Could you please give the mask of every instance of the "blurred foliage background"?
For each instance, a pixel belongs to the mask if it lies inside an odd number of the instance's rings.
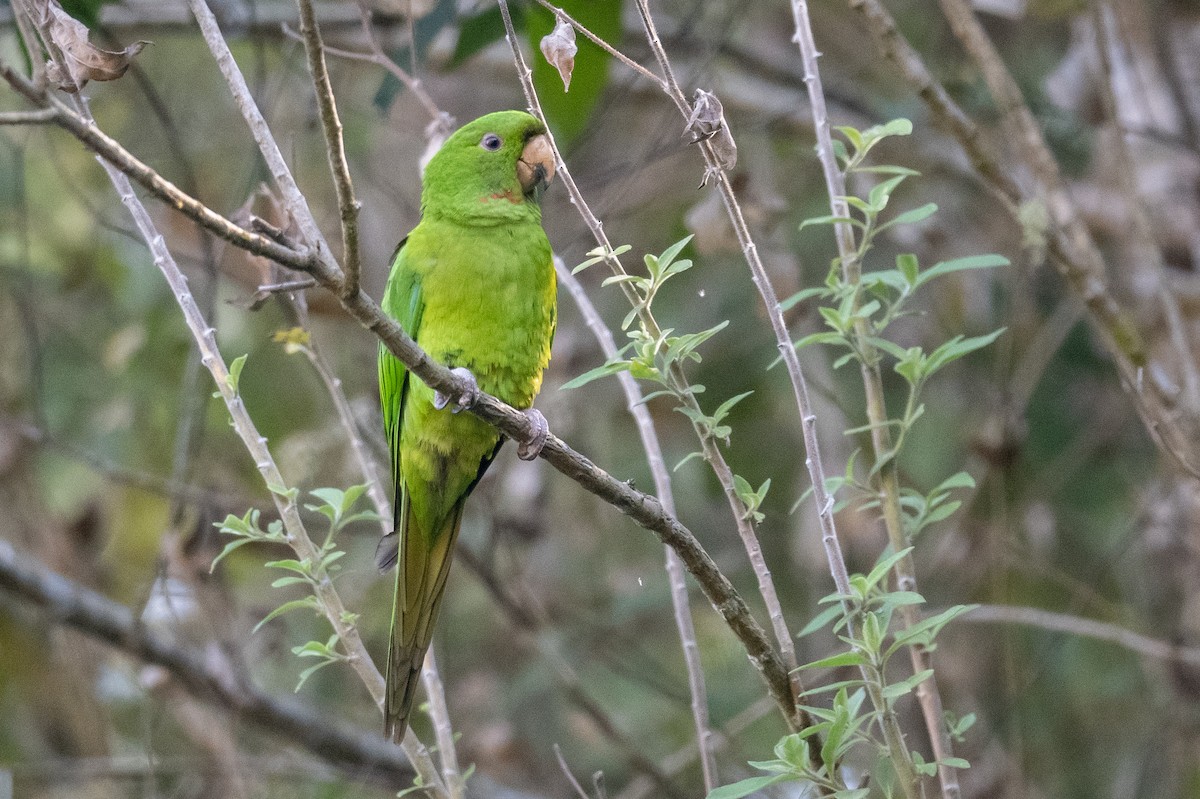
[[[942,279],[898,329],[902,346],[1007,328],[996,344],[937,375],[900,468],[908,484],[926,490],[962,468],[978,482],[958,514],[923,534],[914,554],[929,607],[971,602],[1032,606],[1110,622],[1176,645],[1200,638],[1197,481],[1177,473],[1154,445],[1075,300],[1030,232],[1009,219],[843,2],[810,3],[833,123],[863,127],[901,116],[914,120],[914,135],[884,144],[875,160],[919,169],[894,202],[940,205],[936,217],[882,238],[867,265],[887,269],[898,252],[918,252],[923,263],[988,251],[1007,255],[1013,266]],[[170,578],[187,579],[202,610],[188,641],[218,651],[273,693],[290,693],[302,668],[289,647],[327,635],[325,622],[297,612],[250,631],[291,589],[273,589],[261,563],[285,555],[261,546],[242,547],[209,577],[208,564],[222,545],[212,522],[272,503],[197,358],[172,297],[93,157],[59,129],[4,127],[0,144],[0,534],[68,576],[138,609]],[[452,574],[435,644],[463,760],[478,796],[568,796],[552,747],[555,743],[578,776],[603,770],[610,797],[666,796],[630,755],[654,762],[680,796],[703,796],[678,640],[657,540],[541,462],[521,463],[505,450],[468,505],[461,557]],[[570,93],[538,56],[534,76],[565,157],[612,241],[654,254],[690,232],[697,267],[670,283],[655,309],[663,326],[695,331],[729,319],[691,371],[708,405],[753,390],[731,415],[730,464],[753,485],[772,479],[759,534],[793,631],[802,628],[831,588],[811,502],[791,510],[808,486],[799,424],[763,311],[731,229],[675,110],[660,92],[582,39]],[[966,797],[1200,797],[1200,673],[1075,634],[966,620],[945,631],[935,657],[946,707],[979,716],[957,752],[974,764],[962,777]],[[387,794],[222,718],[137,664],[0,596],[0,759],[21,797],[373,796]],[[653,9],[683,86],[717,92],[740,150],[734,182],[780,297],[822,281],[835,253],[829,228],[798,225],[827,210],[788,3],[664,0]],[[264,204],[258,188],[269,177],[183,2],[73,2],[100,44],[153,40],[124,79],[86,89],[100,126],[164,175],[224,214]],[[979,0],[976,6],[1044,128],[1086,221],[1106,251],[1113,290],[1136,311],[1153,351],[1172,348],[1157,300],[1159,274],[1131,241],[1131,205],[1113,161],[1115,125],[1100,99],[1093,10],[1082,0]],[[1200,6],[1188,0],[1114,0],[1122,38],[1116,78],[1120,125],[1133,133],[1135,170],[1188,332],[1200,322],[1200,60]],[[304,489],[362,482],[323,384],[308,360],[272,339],[298,321],[277,299],[250,308],[254,288],[282,276],[154,203],[151,207],[230,359],[248,353],[241,393],[291,483]],[[366,289],[380,296],[391,250],[419,218],[419,166],[430,116],[409,90],[372,62],[330,59],[361,214]],[[524,104],[495,5],[471,0],[410,0],[374,0],[374,34],[396,62],[414,71],[435,103],[458,120]],[[320,222],[335,240],[337,211],[293,4],[281,0],[224,0],[211,4]],[[564,291],[553,361],[539,403],[556,433],[620,479],[653,485],[615,379],[564,392],[556,387],[604,359]],[[724,782],[746,777],[784,731],[754,670],[720,619],[693,590],[694,613]],[[930,0],[890,2],[901,28],[1000,153],[1008,153],[987,89]],[[338,375],[381,464],[373,340],[325,295],[310,293],[308,330]],[[699,460],[674,473],[680,514],[765,622],[749,566],[717,483]],[[362,522],[344,532],[339,588],[378,657],[386,644],[392,583],[372,566],[378,526]],[[837,474],[864,439],[841,432],[864,424],[862,390],[853,369],[832,370],[828,352],[801,353],[819,396],[820,433],[828,470]],[[368,695],[345,667],[319,671],[299,692],[304,701],[370,730],[379,725]],[[563,7],[642,64],[653,63],[631,2],[574,0]],[[542,203],[550,240],[569,266],[595,245],[560,187]],[[844,512],[839,519],[852,569],[867,570],[886,544],[873,514]],[[316,4],[329,46],[366,50],[355,4]],[[697,447],[686,418],[650,402],[671,465]],[[628,308],[595,268],[581,278],[614,329]],[[517,6],[529,54],[552,23],[549,11]],[[798,641],[801,663],[830,654],[837,641],[821,634]],[[796,337],[821,325],[810,302],[788,312]],[[925,748],[918,710],[900,706],[915,747]],[[23,61],[10,23],[0,42],[6,64]],[[498,587],[528,618],[523,624],[489,586]],[[23,107],[6,89],[0,109]]]

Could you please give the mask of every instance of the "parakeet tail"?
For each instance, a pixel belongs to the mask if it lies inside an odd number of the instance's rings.
[[[386,671],[385,734],[398,743],[403,739],[420,678],[424,656],[430,645],[461,522],[464,500],[458,503],[439,529],[430,534],[420,528],[410,516],[410,504],[406,494],[401,500],[397,529],[399,534],[397,580],[390,643]]]

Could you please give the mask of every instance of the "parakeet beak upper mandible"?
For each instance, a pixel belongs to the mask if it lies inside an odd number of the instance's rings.
[[[555,172],[555,164],[553,151],[545,134],[539,134],[530,139],[525,145],[517,165],[517,176],[525,194],[539,197],[553,179]]]

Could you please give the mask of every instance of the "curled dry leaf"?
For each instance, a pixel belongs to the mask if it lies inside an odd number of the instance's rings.
[[[564,87],[564,92],[568,92],[574,65],[574,60],[578,50],[576,42],[576,34],[574,28],[562,18],[556,16],[556,23],[552,32],[541,39],[540,46],[541,52],[548,62],[557,69],[563,81]]]
[[[731,170],[737,163],[737,147],[724,117],[722,105],[716,95],[703,89],[697,89],[694,96],[693,109],[685,129],[685,135],[689,133],[693,135],[693,143],[710,140],[720,168],[726,171]]]
[[[68,92],[79,91],[89,80],[108,81],[123,77],[131,61],[149,42],[139,41],[118,52],[106,51],[91,44],[88,40],[88,30],[86,26],[66,13],[55,0],[49,0],[37,11],[46,24],[51,42],[59,49],[65,64],[52,60],[47,65],[47,78],[61,89]]]

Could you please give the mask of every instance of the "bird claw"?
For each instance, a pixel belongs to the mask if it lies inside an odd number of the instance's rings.
[[[467,383],[467,388],[454,401],[454,406],[450,412],[457,413],[464,408],[468,408],[472,406],[478,401],[480,393],[477,381],[472,373],[464,367],[453,367],[450,372]],[[451,403],[451,396],[435,390],[433,404],[436,410],[441,410]]]
[[[529,461],[537,458],[546,443],[549,433],[549,429],[547,421],[542,413],[534,408],[523,411],[531,426],[533,435],[531,440],[527,442],[521,442],[518,446],[518,457],[523,460]]]

